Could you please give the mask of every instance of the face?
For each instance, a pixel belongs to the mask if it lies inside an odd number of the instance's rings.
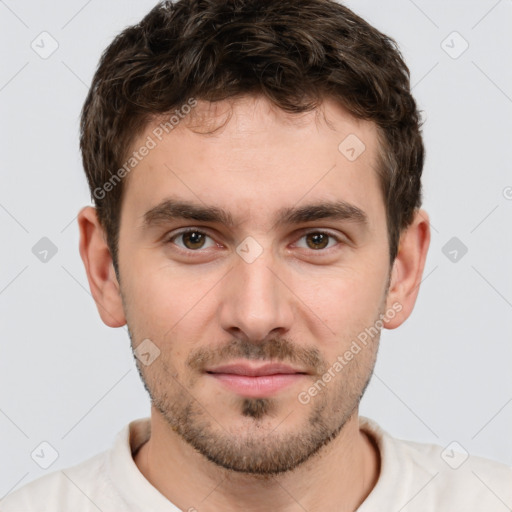
[[[133,144],[135,150],[151,139],[155,144],[128,177],[122,206],[119,249],[120,290],[133,348],[144,342],[147,365],[136,359],[139,371],[157,412],[178,435],[214,463],[234,471],[265,475],[291,470],[335,438],[355,412],[373,370],[380,333],[368,336],[365,345],[359,341],[365,329],[377,327],[386,309],[386,295],[390,271],[385,207],[376,172],[377,136],[374,124],[352,118],[336,103],[326,100],[318,110],[297,116],[278,111],[262,98],[249,97],[213,105],[201,102],[169,133],[161,135],[155,120]],[[354,134],[366,147],[357,158],[362,146],[354,146]],[[209,134],[203,132],[214,125],[223,127]]]

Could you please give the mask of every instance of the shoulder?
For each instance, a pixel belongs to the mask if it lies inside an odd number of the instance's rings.
[[[74,466],[53,472],[38,478],[6,496],[0,503],[0,512],[62,512],[67,511],[69,505],[80,506],[80,511],[88,512],[93,510],[96,512],[102,506],[89,497],[101,496],[102,492],[107,491],[107,472],[106,467],[107,461],[106,452],[102,452]]]
[[[486,510],[486,512],[508,510],[512,505],[512,467],[484,458],[469,454],[461,445],[455,442],[449,444],[444,448],[438,445],[418,443],[409,441],[397,440],[397,444],[401,445],[404,456],[412,468],[416,467],[429,473],[430,477],[425,484],[424,497],[444,507],[448,510],[452,507],[462,507],[466,510]]]
[[[143,505],[149,500],[153,502],[163,501],[162,497],[139,472],[132,456],[134,452],[150,435],[150,418],[139,418],[124,426],[118,433],[112,446],[108,449],[74,466],[52,472],[29,483],[0,500],[0,512],[65,512],[74,511],[87,512],[133,510],[144,510]]]
[[[362,417],[360,423],[361,428],[371,435],[378,446],[381,456],[381,474],[376,486],[368,498],[368,503],[387,496],[404,512],[417,510],[438,512],[455,510],[497,512],[508,510],[512,507],[512,468],[504,464],[469,454],[460,444],[453,442],[444,447],[439,445],[409,441],[392,437],[373,421]],[[361,511],[371,510],[362,507]]]

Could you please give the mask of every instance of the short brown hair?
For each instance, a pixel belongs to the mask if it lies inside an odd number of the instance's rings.
[[[291,114],[314,110],[325,97],[333,98],[356,118],[374,121],[377,126],[380,144],[377,170],[386,206],[390,262],[396,258],[401,231],[412,222],[415,209],[421,206],[421,177],[424,159],[420,115],[410,91],[409,71],[394,40],[381,33],[347,8],[333,0],[180,0],[161,2],[150,11],[141,22],[122,31],[103,53],[82,111],[80,141],[83,163],[100,222],[104,230],[118,278],[118,242],[123,182],[107,188],[109,193],[98,193],[113,176],[112,172],[122,167],[129,147],[155,116],[170,113],[194,98],[213,102],[247,94],[263,95],[279,108]]]

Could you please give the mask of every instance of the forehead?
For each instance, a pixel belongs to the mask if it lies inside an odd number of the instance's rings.
[[[132,145],[131,152],[136,152],[146,146],[151,147],[126,177],[123,208],[139,218],[170,195],[230,211],[242,223],[266,211],[269,216],[277,211],[301,202],[305,204],[315,200],[331,201],[342,200],[364,211],[368,210],[369,218],[384,207],[376,170],[379,147],[375,123],[353,118],[339,104],[327,99],[315,110],[299,114],[286,113],[259,97],[245,97],[240,99],[214,103],[199,101],[187,116],[180,112],[154,119]]]

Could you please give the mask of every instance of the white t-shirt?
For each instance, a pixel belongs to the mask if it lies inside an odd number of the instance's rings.
[[[445,512],[504,512],[512,509],[512,468],[486,459],[460,454],[450,449],[444,450],[439,446],[394,439],[373,421],[360,416],[360,427],[374,439],[380,451],[381,471],[376,485],[362,505],[358,508],[358,512]],[[118,434],[112,448],[70,468],[48,474],[11,493],[0,502],[0,512],[180,512],[177,508],[146,480],[134,462],[132,454],[149,438],[150,430],[149,418],[141,418],[130,423]]]

